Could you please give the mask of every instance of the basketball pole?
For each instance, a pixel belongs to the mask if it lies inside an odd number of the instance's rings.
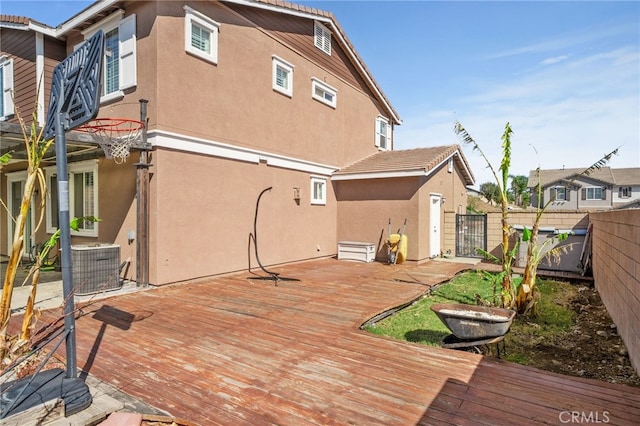
[[[55,142],[58,194],[60,239],[61,251],[61,266],[63,286],[66,356],[66,377],[70,379],[77,378],[76,342],[75,329],[75,309],[72,276],[71,253],[69,186],[67,166],[66,125],[62,110],[64,102],[60,101],[57,106],[56,115]],[[63,100],[65,88],[64,80],[60,85],[60,91],[58,99]]]

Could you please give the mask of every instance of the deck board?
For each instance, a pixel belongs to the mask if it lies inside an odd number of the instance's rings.
[[[558,424],[561,411],[607,412],[612,425],[636,425],[640,419],[640,389],[565,376],[474,354],[399,341],[366,333],[358,327],[375,315],[420,297],[424,292],[470,266],[433,260],[421,265],[381,265],[326,259],[274,268],[280,275],[301,280],[278,282],[248,279],[252,274],[243,273],[127,294],[85,304],[76,322],[78,366],[99,379],[174,415],[202,425],[320,424],[391,425],[424,424],[488,425],[511,424]],[[60,310],[47,312],[43,319],[55,320]]]

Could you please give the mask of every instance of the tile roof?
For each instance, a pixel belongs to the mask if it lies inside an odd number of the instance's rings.
[[[409,173],[427,174],[452,156],[460,168],[464,171],[465,183],[469,185],[473,184],[474,178],[466,160],[463,155],[459,145],[448,145],[435,147],[419,148],[404,150],[381,151],[342,169],[334,173],[333,177],[360,175],[368,175],[372,178],[379,177],[383,173],[387,178],[394,174],[401,175]]]
[[[627,168],[613,169],[609,167],[600,167],[602,168],[596,169],[584,178],[596,180],[609,184],[616,185],[640,185],[640,168]],[[554,169],[540,170],[540,181],[543,187],[564,180],[570,180],[583,173],[586,168],[570,168],[568,169]],[[529,176],[528,187],[532,188],[536,186],[538,182],[538,175],[536,170],[531,170]]]

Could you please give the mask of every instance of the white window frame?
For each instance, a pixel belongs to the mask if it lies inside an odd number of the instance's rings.
[[[391,150],[391,143],[392,131],[390,123],[388,119],[382,116],[378,116],[375,121],[375,146],[382,150]],[[381,131],[381,124],[386,124],[386,132],[383,134]]]
[[[93,217],[99,217],[98,208],[99,178],[98,180],[98,163],[94,160],[68,164],[69,204],[69,211],[70,219],[80,216],[75,211],[75,182],[74,175],[89,172],[93,172]],[[55,232],[58,228],[53,225],[53,214],[59,213],[53,209],[53,204],[51,201],[51,191],[55,189],[57,194],[57,188],[49,188],[47,193],[46,212],[46,231],[51,234]],[[99,226],[98,222],[94,222],[91,229],[84,229],[82,228],[77,231],[71,229],[71,235],[90,237],[98,237],[99,233]],[[57,172],[56,167],[50,167],[45,169],[46,182],[50,187],[52,178]]]
[[[335,109],[337,106],[337,89],[336,89],[325,83],[318,78],[312,77],[311,92],[312,98],[321,102]],[[331,99],[327,99],[328,96]],[[320,94],[317,92],[321,92]]]
[[[550,188],[551,192],[550,191],[550,195],[554,200],[555,201],[566,201],[567,196],[566,198],[567,189],[563,186],[555,186]],[[562,197],[559,197],[561,193]]]
[[[331,38],[332,32],[324,25],[318,21],[314,21],[314,45],[319,49],[331,57]]]
[[[118,89],[111,92],[102,94],[100,100],[101,104],[110,102],[120,99],[124,97],[124,90],[137,86],[137,67],[136,34],[136,16],[134,13],[124,18],[124,11],[120,9],[104,19],[82,31],[85,40],[94,35],[97,31],[101,30],[106,34],[117,28],[118,30]],[[106,60],[110,52],[105,51],[105,60],[103,68],[103,75],[101,78],[102,90],[106,90],[105,80],[107,71]]]
[[[218,44],[220,23],[219,23],[186,5],[183,8],[185,12],[185,51],[188,53],[214,64],[218,64]],[[192,43],[192,29],[194,24],[210,34],[210,52],[206,52],[193,46]]]
[[[15,113],[13,99],[14,81],[13,64],[13,60],[5,55],[5,56],[0,57],[0,96],[2,96],[2,107],[0,110],[0,121],[6,120]]]
[[[275,55],[272,55],[272,86],[273,90],[277,91],[289,97],[293,97],[293,76],[294,66],[288,62],[281,58]],[[287,88],[279,84],[278,73],[279,69],[286,73],[287,77]]]
[[[602,195],[603,191],[602,187],[588,187],[586,188],[585,189],[585,200],[595,201],[598,200],[602,200]],[[599,189],[599,197],[596,197],[596,193]],[[590,193],[591,191],[591,195],[590,197]]]
[[[632,196],[633,190],[631,186],[625,186],[619,188],[619,198],[631,198]]]
[[[311,176],[310,181],[310,201],[312,205],[326,205],[327,189],[327,179],[322,177],[316,176]],[[316,190],[318,184],[321,189],[321,194],[318,194]]]

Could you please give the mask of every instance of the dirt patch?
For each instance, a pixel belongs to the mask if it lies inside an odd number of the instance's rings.
[[[528,348],[512,348],[516,350],[527,350],[527,364],[544,370],[614,383],[640,387],[640,378],[630,363],[628,351],[596,290],[591,287],[574,285],[571,293],[565,300],[557,302],[569,307],[576,312],[575,322],[571,329],[560,334],[550,341],[533,342]],[[518,336],[518,332],[514,327],[506,350],[511,350],[511,345],[526,341],[526,336]]]

